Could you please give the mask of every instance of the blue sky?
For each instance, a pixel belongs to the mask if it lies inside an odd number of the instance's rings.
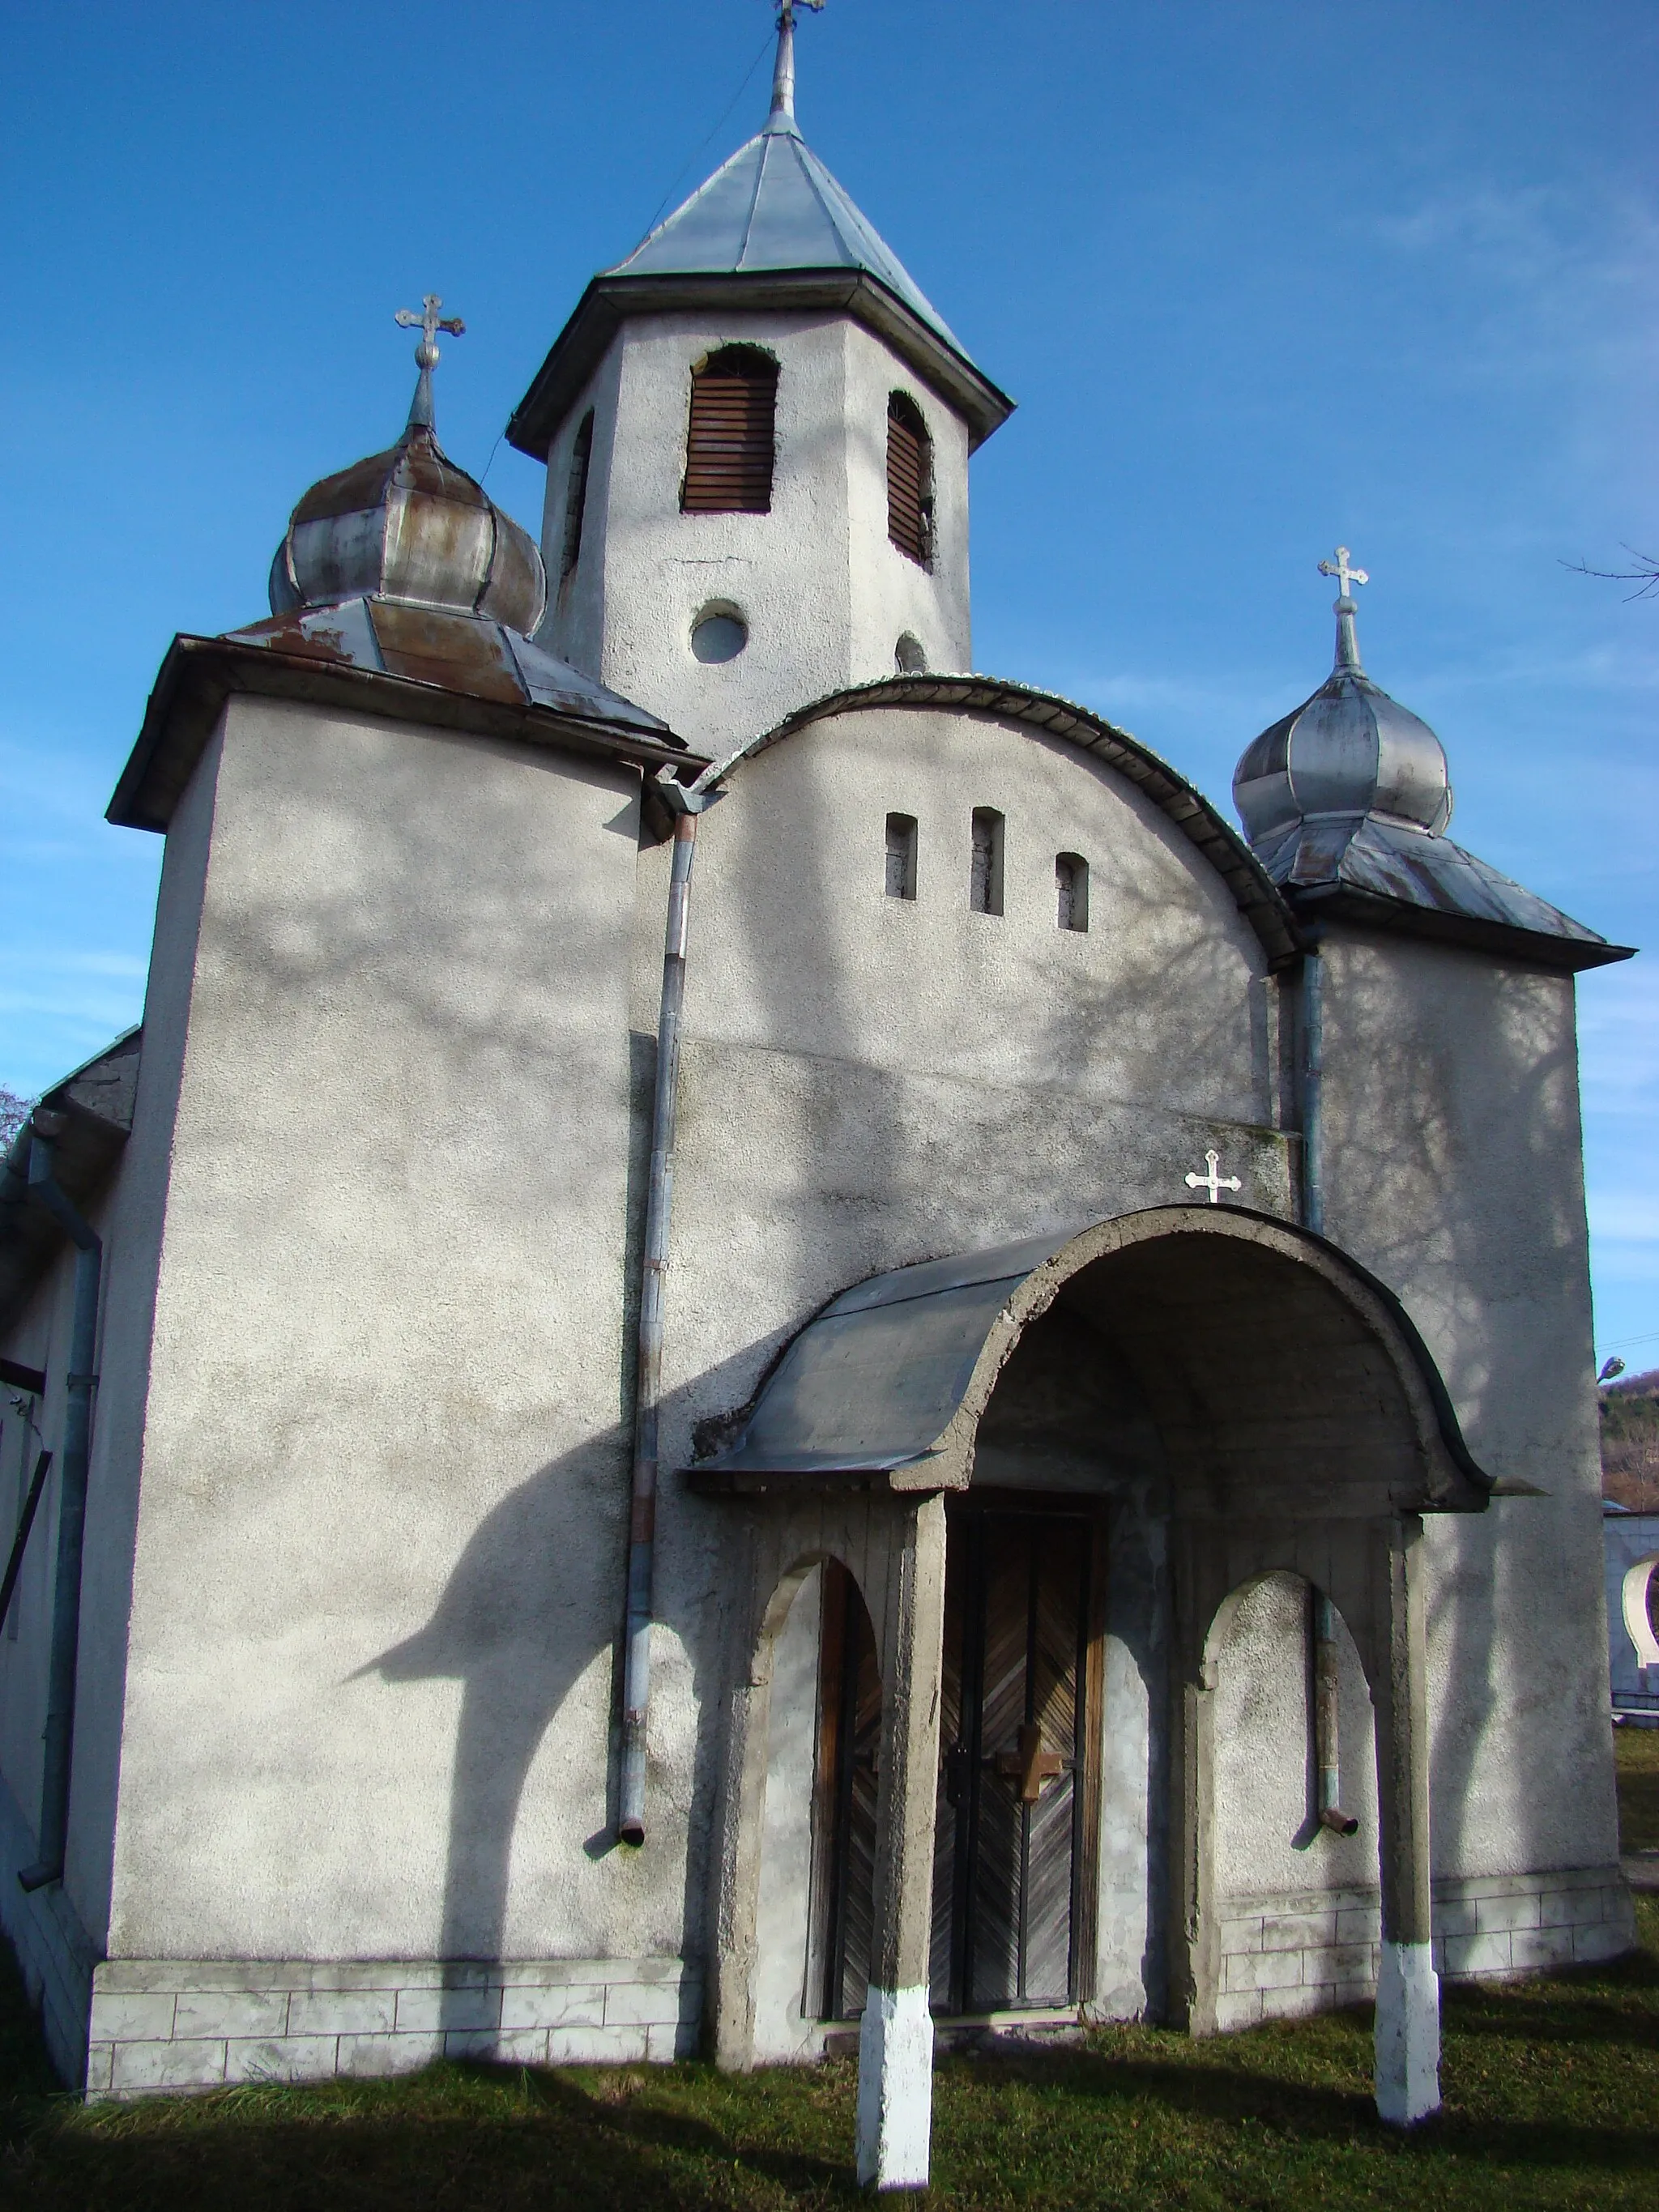
[[[1371,572],[1359,629],[1370,673],[1437,727],[1451,757],[1461,841],[1617,941],[1659,945],[1652,828],[1659,814],[1659,610],[1562,565],[1621,566],[1626,542],[1659,552],[1659,9],[1649,0],[1375,0],[1363,9],[1310,0],[835,0],[799,33],[802,128],[1019,411],[975,463],[975,659],[1103,708],[1224,801],[1234,760],[1254,732],[1307,694],[1328,666],[1330,589],[1314,565],[1340,538]],[[303,487],[394,435],[408,401],[410,346],[390,313],[435,289],[470,329],[447,349],[440,409],[446,446],[527,524],[539,517],[539,470],[497,441],[503,423],[580,289],[764,118],[766,0],[343,4],[316,11],[100,0],[95,8],[10,10],[1,133],[10,241],[3,364],[10,526],[1,536],[0,1081],[38,1089],[137,1016],[160,842],[100,820],[167,639],[257,617],[271,548]],[[1584,979],[1583,1053],[1599,1344],[1659,1365],[1659,968],[1645,959]]]

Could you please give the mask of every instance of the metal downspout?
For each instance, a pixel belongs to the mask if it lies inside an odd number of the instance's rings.
[[[1301,1113],[1302,1130],[1302,1224],[1316,1234],[1324,1233],[1323,1139],[1323,975],[1322,951],[1316,934],[1302,964],[1303,1056]]]
[[[1358,1832],[1358,1820],[1340,1807],[1340,1663],[1336,1610],[1327,1595],[1316,1589],[1313,1594],[1315,1728],[1317,1818],[1320,1826],[1346,1837]]]
[[[639,1846],[645,1839],[647,1737],[649,1700],[663,1327],[663,1285],[667,1267],[678,1075],[691,876],[699,814],[718,793],[693,793],[664,774],[654,790],[675,817],[657,1048],[647,1197],[639,1292],[636,1380],[627,1577],[622,1761],[617,1833],[622,1841]]]
[[[81,1584],[101,1262],[101,1242],[54,1179],[52,1139],[62,1126],[62,1115],[37,1113],[33,1121],[27,1185],[29,1194],[52,1212],[76,1248],[73,1314],[62,1451],[57,1562],[44,1747],[40,1859],[17,1875],[23,1890],[33,1891],[63,1878],[67,1835],[80,1618]]]

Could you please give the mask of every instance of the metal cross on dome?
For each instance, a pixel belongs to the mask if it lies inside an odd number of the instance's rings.
[[[1350,549],[1340,545],[1337,549],[1334,561],[1322,558],[1318,564],[1319,572],[1325,575],[1338,578],[1340,595],[1344,598],[1351,598],[1350,584],[1366,585],[1370,580],[1366,571],[1350,566]]]
[[[1188,1188],[1206,1189],[1211,1204],[1218,1204],[1221,1191],[1224,1189],[1237,1193],[1242,1189],[1242,1180],[1236,1176],[1223,1177],[1219,1172],[1220,1157],[1217,1150],[1210,1149],[1206,1152],[1206,1172],[1202,1175],[1189,1171],[1184,1178]]]
[[[439,331],[455,336],[465,334],[465,325],[461,318],[440,319],[439,311],[443,302],[438,295],[424,295],[422,311],[419,313],[405,309],[395,310],[394,319],[401,328],[420,328],[423,336],[416,349],[416,364],[425,371],[435,367],[440,357],[434,337]]]

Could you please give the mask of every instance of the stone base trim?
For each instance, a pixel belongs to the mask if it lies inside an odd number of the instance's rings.
[[[161,2091],[211,2088],[232,2083],[385,2076],[416,2069],[442,2057],[527,2065],[663,2061],[690,2056],[697,2043],[702,1978],[678,1958],[482,1962],[203,1962],[109,1960],[93,1974],[86,2081],[89,2098],[128,2098]]]
[[[1369,2001],[1375,1996],[1380,1951],[1380,1902],[1376,1889],[1346,1888],[1237,1897],[1220,1902],[1221,1982],[1217,2001],[1217,2026],[1227,2030]],[[1504,1979],[1619,1956],[1634,1942],[1633,1908],[1624,1878],[1617,1864],[1603,1868],[1540,1871],[1525,1875],[1443,1878],[1434,1882],[1433,1966],[1445,1982]]]
[[[16,1953],[28,2001],[40,2014],[49,2056],[62,2081],[77,2085],[82,2081],[86,2052],[86,2029],[96,1950],[60,1882],[26,1894],[16,1882],[17,1870],[33,1864],[40,1857],[35,1838],[9,1787],[0,1780],[0,1924]]]

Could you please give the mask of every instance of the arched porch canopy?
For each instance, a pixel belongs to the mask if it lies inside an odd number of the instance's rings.
[[[853,1481],[911,1492],[961,1490],[972,1483],[977,1431],[1002,1370],[1026,1330],[1058,1302],[1097,1330],[1136,1374],[1161,1437],[1177,1511],[1192,1520],[1223,1516],[1357,1519],[1402,1513],[1483,1510],[1497,1486],[1468,1453],[1442,1377],[1402,1305],[1385,1286],[1326,1240],[1270,1217],[1231,1206],[1172,1206],[878,1275],[841,1294],[793,1340],[760,1392],[744,1431],[729,1450],[690,1471],[699,1487],[746,1493]]]

